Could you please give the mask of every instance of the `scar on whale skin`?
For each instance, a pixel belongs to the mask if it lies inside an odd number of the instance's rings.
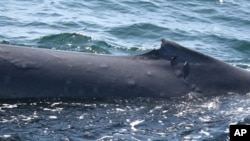
[[[187,76],[188,76],[190,72],[189,66],[189,62],[188,61],[184,61],[186,62],[184,63],[182,71],[183,71],[183,77],[185,80]]]
[[[172,56],[170,60],[171,67],[173,67],[178,64],[177,60],[177,56]]]
[[[226,94],[229,92],[233,92],[241,94],[245,94],[250,92],[250,75],[249,71],[241,69],[194,50],[189,49],[172,41],[167,40],[163,40],[160,48],[149,51],[142,54],[123,56],[93,54],[85,53],[23,47],[10,45],[4,45],[0,44],[0,100],[5,99],[43,98],[54,98],[58,97],[71,98],[123,98],[142,97],[165,98],[183,96],[191,92],[200,93],[205,96],[215,96],[221,94]]]

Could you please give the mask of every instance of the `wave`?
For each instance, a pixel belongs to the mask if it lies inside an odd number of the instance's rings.
[[[235,40],[233,41],[235,45],[235,48],[237,51],[249,54],[250,52],[250,41],[242,40]]]
[[[113,54],[119,55],[136,54],[141,53],[146,51],[142,48],[138,47],[125,47],[119,44],[101,40],[100,39],[96,39],[90,36],[85,35],[78,33],[60,33],[62,34],[58,34],[46,36],[36,39],[36,46],[40,48],[44,48],[60,50],[72,51],[81,52],[85,52],[99,54]]]
[[[159,43],[162,38],[167,38],[171,40],[173,40],[177,42],[185,40],[192,40],[197,37],[197,33],[192,33],[182,28],[177,28],[172,26],[172,23],[166,23],[168,22],[164,23],[134,23],[134,24],[118,26],[111,28],[107,31],[105,31],[112,35],[109,35],[116,38],[119,40],[123,40],[127,44],[131,43],[142,45],[148,49],[152,49],[154,47],[159,47]]]
[[[42,38],[37,39],[37,46],[43,48],[55,49],[60,50],[64,50],[82,52],[98,53],[103,54],[110,54],[110,48],[113,48],[113,46],[104,41],[92,38],[92,37],[84,35],[77,33],[60,33],[62,34],[58,34],[41,37]]]
[[[245,54],[245,53],[249,54],[250,52],[250,41],[242,39],[239,39],[231,37],[221,36],[215,34],[211,34],[204,37],[203,37],[204,39],[212,41],[217,43],[215,44],[223,44],[225,47],[230,48],[231,48],[237,51]]]
[[[0,40],[0,44],[11,44],[11,43],[5,40]]]
[[[130,47],[115,43],[115,42],[110,41],[106,41],[94,38],[90,36],[85,35],[78,33],[60,33],[62,34],[57,34],[45,36],[36,39],[30,40],[28,43],[26,39],[26,43],[22,42],[15,41],[9,40],[11,41],[5,40],[1,40],[1,35],[0,38],[0,44],[7,44],[20,46],[33,47],[52,49],[59,50],[71,51],[80,52],[85,52],[99,54],[104,54],[121,55],[138,54],[142,53],[146,51],[144,48],[138,47]]]
[[[152,39],[156,38],[158,39],[162,37],[159,35],[163,35],[165,31],[165,33],[166,33],[170,31],[168,28],[162,27],[154,24],[146,23],[135,23],[137,24],[125,25],[111,28],[108,32],[107,30],[107,32],[121,39],[125,39],[127,38],[132,39],[130,38],[136,39],[140,38],[140,39],[144,38],[148,39]]]

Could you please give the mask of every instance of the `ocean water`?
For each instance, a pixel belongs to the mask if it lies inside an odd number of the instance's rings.
[[[118,1],[112,0],[70,0],[66,1],[60,0],[0,0],[0,43],[52,49],[103,54],[126,55],[135,54],[160,47],[160,39],[165,38],[175,41],[185,46],[250,71],[250,17],[250,4],[248,0],[191,0],[187,1],[181,0],[172,1],[168,0],[122,0]],[[76,100],[54,99],[43,99],[15,101],[0,101],[0,140],[12,141],[17,140],[45,140],[68,140],[76,141],[93,140],[106,141],[115,140],[149,141],[153,140],[190,141],[229,140],[229,124],[250,124],[250,95],[235,95],[210,97],[198,97],[191,95],[178,98],[162,99],[139,98],[135,99],[82,99]]]

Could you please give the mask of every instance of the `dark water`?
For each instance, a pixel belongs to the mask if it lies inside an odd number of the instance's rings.
[[[236,95],[205,98],[205,97],[200,98],[189,95],[181,98],[163,99],[165,100],[147,98],[127,99],[120,99],[98,100],[94,99],[70,100],[53,99],[47,100],[38,100],[14,101],[1,102],[0,109],[0,127],[1,131],[0,136],[0,140],[77,140],[137,140],[183,140],[187,141],[194,140],[228,140],[228,125],[233,124],[250,124],[250,106],[249,108],[250,99],[249,95],[245,96],[240,96]]]
[[[222,3],[218,0],[191,0],[187,1],[181,0],[172,1],[168,0],[122,0],[118,1],[110,0],[82,0],[76,1],[70,0],[66,1],[60,0],[10,0],[12,1],[2,0],[0,4],[0,43],[63,50],[121,55],[138,53],[155,48],[159,48],[161,38],[167,38],[175,41],[183,45],[237,66],[250,70],[250,60],[249,56],[250,50],[250,22],[249,18],[250,12],[250,3],[246,0],[226,0]],[[94,99],[70,100],[54,99],[46,100],[0,101],[0,140],[119,140],[172,140],[176,141],[183,140],[187,141],[202,140],[228,140],[228,128],[230,124],[250,124],[250,114],[249,95],[242,96],[236,95],[200,98],[191,95],[181,98],[160,100],[147,98],[129,99],[114,99],[98,100]]]

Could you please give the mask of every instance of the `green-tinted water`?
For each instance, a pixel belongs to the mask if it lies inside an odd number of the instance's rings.
[[[198,0],[194,0],[186,2],[180,0],[176,1],[167,1],[159,0],[155,1],[145,0],[141,0],[136,2],[127,0],[117,2],[108,0],[100,1],[69,1],[65,2],[60,0],[42,1],[33,0],[29,1],[1,1],[0,19],[0,41],[6,43],[22,45],[43,47],[77,51],[87,51],[99,53],[109,53],[114,54],[131,53],[130,48],[135,48],[141,50],[150,49],[159,47],[161,38],[168,38],[186,46],[231,63],[249,65],[249,60],[248,55],[250,51],[250,35],[248,31],[250,28],[249,13],[249,3],[244,0],[236,1],[232,0],[228,0],[221,4],[219,1],[213,0],[204,1]]]

